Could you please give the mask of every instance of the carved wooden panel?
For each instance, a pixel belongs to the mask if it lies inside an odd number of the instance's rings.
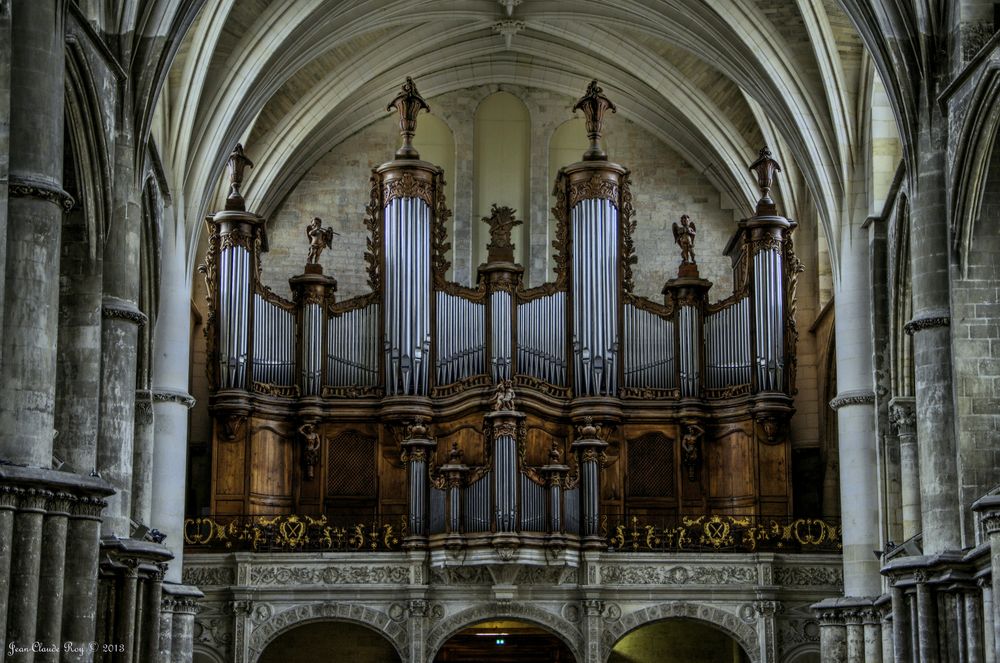
[[[721,512],[747,510],[752,511],[755,494],[755,471],[752,434],[742,428],[727,428],[717,433],[707,446],[707,463],[709,468],[709,497],[712,510]]]
[[[329,499],[348,498],[373,500],[377,497],[376,454],[376,438],[364,435],[349,429],[329,439],[328,444],[328,461],[326,494]]]
[[[293,504],[293,441],[288,432],[269,423],[254,419],[250,437],[250,457],[249,512],[255,514],[291,513]]]

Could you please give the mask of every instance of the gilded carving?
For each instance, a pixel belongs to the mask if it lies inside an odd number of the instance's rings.
[[[365,209],[364,223],[368,233],[366,240],[366,250],[364,254],[369,287],[375,294],[381,291],[382,229],[381,225],[382,209],[380,179],[377,172],[373,169],[369,182],[369,201]]]
[[[386,180],[382,186],[382,193],[383,205],[387,205],[396,198],[419,198],[432,208],[435,206],[433,181],[416,177],[411,171],[406,171],[399,177]]]
[[[452,215],[446,200],[446,184],[443,171],[438,171],[435,175],[435,190],[436,194],[434,219],[432,231],[432,273],[435,286],[439,288],[445,283],[445,276],[450,266],[446,256],[451,249],[451,243],[447,241],[448,235],[448,221]]]
[[[630,185],[630,174],[627,170],[621,181],[621,198],[619,220],[622,231],[622,242],[621,251],[623,292],[632,293],[634,289],[634,281],[633,266],[638,262],[634,242],[634,235],[637,225],[637,220],[635,216]]]
[[[617,182],[601,170],[592,174],[589,179],[579,182],[571,182],[569,188],[569,208],[572,209],[579,201],[594,199],[607,199],[617,206],[619,202],[619,186]]]

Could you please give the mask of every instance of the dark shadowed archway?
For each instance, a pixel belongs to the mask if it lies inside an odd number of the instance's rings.
[[[646,624],[629,632],[616,642],[608,659],[608,663],[686,663],[692,661],[703,663],[749,663],[751,659],[736,640],[723,631],[703,622],[686,619],[668,619]]]
[[[499,619],[481,622],[467,626],[450,637],[438,651],[434,659],[435,663],[575,663],[576,659],[565,642],[553,633],[537,625],[519,620]]]
[[[259,658],[257,663],[314,663],[324,661],[348,661],[352,663],[397,663],[401,660],[393,643],[374,630],[357,624],[333,621],[320,621],[297,626],[281,634],[269,643]]]

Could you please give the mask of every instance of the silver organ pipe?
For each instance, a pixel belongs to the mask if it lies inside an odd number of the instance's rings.
[[[631,388],[676,389],[676,379],[674,359],[674,323],[672,319],[663,317],[653,312],[641,309],[631,304],[625,304],[624,309],[624,333],[626,341],[623,352],[625,386]]]
[[[489,470],[481,478],[467,486],[462,492],[461,501],[461,512],[462,528],[465,533],[488,532],[491,528],[491,494],[493,471]]]
[[[682,305],[679,310],[678,319],[681,395],[683,397],[698,397],[700,393],[700,350],[699,335],[701,324],[701,318],[700,309],[692,306]]]
[[[246,389],[246,370],[248,353],[250,292],[251,285],[250,252],[242,246],[235,245],[221,250],[219,258],[219,337],[220,387],[226,389]]]
[[[579,487],[566,489],[563,493],[564,504],[563,515],[564,528],[567,533],[579,534],[580,530],[580,512]]]
[[[533,482],[526,474],[522,473],[519,475],[520,491],[520,502],[519,507],[520,515],[519,530],[524,531],[546,531],[546,502],[547,494],[546,487]]]
[[[575,392],[579,395],[617,395],[615,356],[618,350],[618,210],[610,200],[594,198],[581,201],[575,205],[571,213],[573,294],[573,333]]]
[[[485,305],[481,302],[477,302],[438,290],[435,294],[436,312],[436,384],[441,385],[449,384],[476,375],[485,374]],[[497,324],[494,320],[494,331]]]
[[[386,371],[386,393],[392,395],[426,395],[428,391],[428,362],[430,346],[430,266],[429,262],[430,232],[430,208],[422,199],[411,197],[396,197],[384,207],[385,269],[385,332],[384,347]]]
[[[706,387],[712,389],[720,389],[728,386],[749,384],[751,367],[749,324],[749,298],[744,296],[721,309],[705,316],[706,378]]]
[[[302,350],[301,382],[300,386],[303,395],[319,395],[322,387],[322,350],[325,314],[323,306],[318,303],[307,303],[302,310]]]
[[[558,386],[566,386],[566,345],[565,292],[556,292],[527,302],[519,303],[517,311],[517,340],[518,372]]]
[[[494,381],[511,379],[512,352],[511,325],[511,292],[504,290],[496,290],[491,292],[489,298],[491,310],[491,371]]]
[[[365,306],[333,314],[328,318],[327,327],[328,348],[327,355],[327,384],[334,386],[375,386],[378,382],[378,334],[380,306],[374,302]]]
[[[776,248],[762,248],[753,255],[753,281],[755,301],[754,319],[756,336],[757,387],[759,391],[781,391],[783,387],[784,361],[784,309],[782,262],[780,250]]]
[[[445,531],[445,507],[447,494],[445,490],[439,489],[431,486],[429,490],[430,494],[429,499],[429,511],[428,534],[437,534]]]
[[[495,500],[494,509],[497,532],[513,532],[516,528],[517,498],[517,457],[515,439],[510,435],[505,434],[497,437],[495,444],[495,453],[494,490]]]
[[[289,386],[294,385],[296,328],[294,311],[287,307],[283,307],[265,298],[261,293],[257,292],[254,296],[253,353],[253,378],[254,382],[276,385]]]

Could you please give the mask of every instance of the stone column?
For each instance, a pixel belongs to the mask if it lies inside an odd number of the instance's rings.
[[[8,600],[7,645],[15,642],[22,646],[29,645],[36,640],[38,605],[39,576],[42,548],[43,524],[46,504],[52,495],[48,490],[28,488],[22,492],[14,522],[9,595]],[[29,652],[19,655],[29,663],[34,660],[33,654]]]
[[[984,663],[984,651],[986,647],[982,619],[981,593],[976,587],[972,586],[959,593],[960,609],[964,610],[965,626],[965,633],[958,636],[964,638],[968,648],[967,657],[968,663]]]
[[[95,640],[95,607],[97,603],[97,582],[101,512],[107,502],[99,498],[81,498],[72,505],[67,530],[68,547],[65,568],[63,614],[63,641],[86,645]],[[64,663],[91,663],[95,655],[85,645],[80,649],[64,653],[63,658]]]
[[[604,607],[603,601],[592,599],[583,600],[585,632],[584,636],[585,654],[584,663],[603,663],[601,647],[601,636],[603,632],[602,618]]]
[[[908,540],[920,532],[921,522],[919,466],[916,433],[916,418],[914,410],[915,402],[913,398],[895,397],[890,404],[890,418],[899,439],[902,501],[903,539]]]
[[[862,623],[862,619],[861,610],[855,608],[847,610],[843,613],[843,617],[846,627],[847,660],[851,663],[860,663],[865,662],[865,640],[864,627]]]
[[[892,631],[894,659],[897,663],[908,663],[912,661],[910,608],[908,604],[908,599],[903,589],[893,584],[891,589],[892,603]]]
[[[0,652],[6,651],[6,630],[5,626],[7,622],[11,564],[12,562],[14,516],[20,491],[10,486],[2,486],[0,490]]]
[[[153,460],[154,446],[154,421],[152,397],[152,391],[144,389],[135,391],[134,432],[134,447],[132,463],[132,495],[131,518],[138,523],[150,526],[152,507]]]
[[[119,659],[122,663],[132,663],[136,661],[135,654],[135,622],[137,602],[138,568],[138,562],[134,559],[128,559],[122,572],[122,576],[117,595],[117,609],[115,635],[118,636],[109,644],[121,644],[125,648]]]
[[[995,618],[992,587],[989,581],[984,578],[979,578],[978,583],[982,596],[982,620],[984,636],[984,663],[995,663],[998,659],[998,637]]]
[[[920,123],[916,129],[918,162],[914,163],[915,195],[911,197],[910,239],[911,283],[914,318],[905,325],[905,332],[913,336],[913,351],[916,424],[921,482],[922,549],[925,556],[961,548],[962,515],[959,493],[953,405],[949,294],[950,276],[948,224],[941,221],[947,216],[946,189],[946,151],[947,121],[933,91],[936,84],[932,73],[920,95]]]
[[[167,663],[171,662],[172,650],[173,616],[174,602],[173,598],[168,596],[161,601],[158,641],[158,662]],[[238,658],[235,660],[244,660]]]
[[[65,2],[61,1],[12,0],[11,29],[9,179],[7,209],[3,329],[0,349],[0,459],[37,467],[51,467],[54,429],[58,308],[58,269],[62,215],[72,206],[72,199],[62,188],[64,132],[64,24]]]
[[[188,393],[190,358],[190,278],[185,269],[186,240],[182,225],[174,218],[173,207],[165,206],[163,212],[160,282],[178,285],[162,289],[153,337],[152,368],[152,392],[154,437],[152,491],[150,524],[165,535],[164,543],[175,556],[166,572],[166,581],[180,582],[183,559],[183,535],[185,491],[187,466],[188,414],[195,401]]]
[[[139,661],[155,661],[160,650],[160,632],[162,621],[161,615],[163,594],[162,589],[163,574],[167,567],[163,564],[158,566],[157,571],[151,574],[148,580],[144,601],[143,637],[142,650],[139,654]]]
[[[409,618],[407,622],[409,653],[409,661],[412,663],[425,661],[427,656],[426,649],[427,616],[428,602],[423,599],[410,599],[408,606]]]
[[[835,299],[836,366],[838,395],[830,403],[838,417],[840,467],[845,469],[841,473],[841,502],[843,537],[844,595],[850,597],[876,596],[881,593],[879,562],[873,554],[880,544],[879,507],[873,379],[873,347],[870,332],[871,318],[868,238],[856,224],[845,221],[841,239],[841,259]]]
[[[760,656],[761,663],[778,663],[779,655],[776,627],[776,614],[781,611],[781,603],[773,600],[762,600],[754,603],[754,608],[758,615],[758,632]]]
[[[880,610],[874,607],[862,609],[860,614],[862,623],[863,635],[863,654],[865,663],[882,663],[883,643],[882,634],[881,617]]]
[[[916,604],[917,614],[916,629],[918,636],[918,647],[920,663],[935,663],[939,662],[938,633],[938,621],[937,608],[934,595],[927,582],[926,571],[918,570],[913,573],[916,584]]]
[[[972,510],[980,515],[982,530],[989,540],[991,559],[991,586],[983,588],[984,594],[984,606],[986,602],[986,593],[989,589],[992,613],[984,618],[985,623],[992,622],[992,628],[987,631],[993,634],[986,637],[988,648],[993,648],[993,660],[1000,660],[1000,633],[998,629],[1000,625],[1000,601],[995,600],[1000,594],[1000,495],[990,495],[981,498],[972,505]]]
[[[249,617],[253,609],[253,605],[251,601],[244,599],[235,599],[229,606],[233,616],[233,650],[234,654],[233,663],[251,663],[249,650],[250,638],[250,622]]]
[[[44,552],[41,559],[39,575],[38,617],[36,639],[43,644],[61,644],[64,591],[65,565],[67,550],[67,535],[69,512],[73,498],[67,493],[57,492],[47,504],[47,509],[42,528],[42,548]],[[47,651],[36,654],[36,661],[48,663],[58,663],[61,659],[61,651]]]
[[[821,659],[823,663],[847,663],[848,659],[847,632],[844,619],[839,610],[827,608],[821,608],[819,613],[820,629]]]

